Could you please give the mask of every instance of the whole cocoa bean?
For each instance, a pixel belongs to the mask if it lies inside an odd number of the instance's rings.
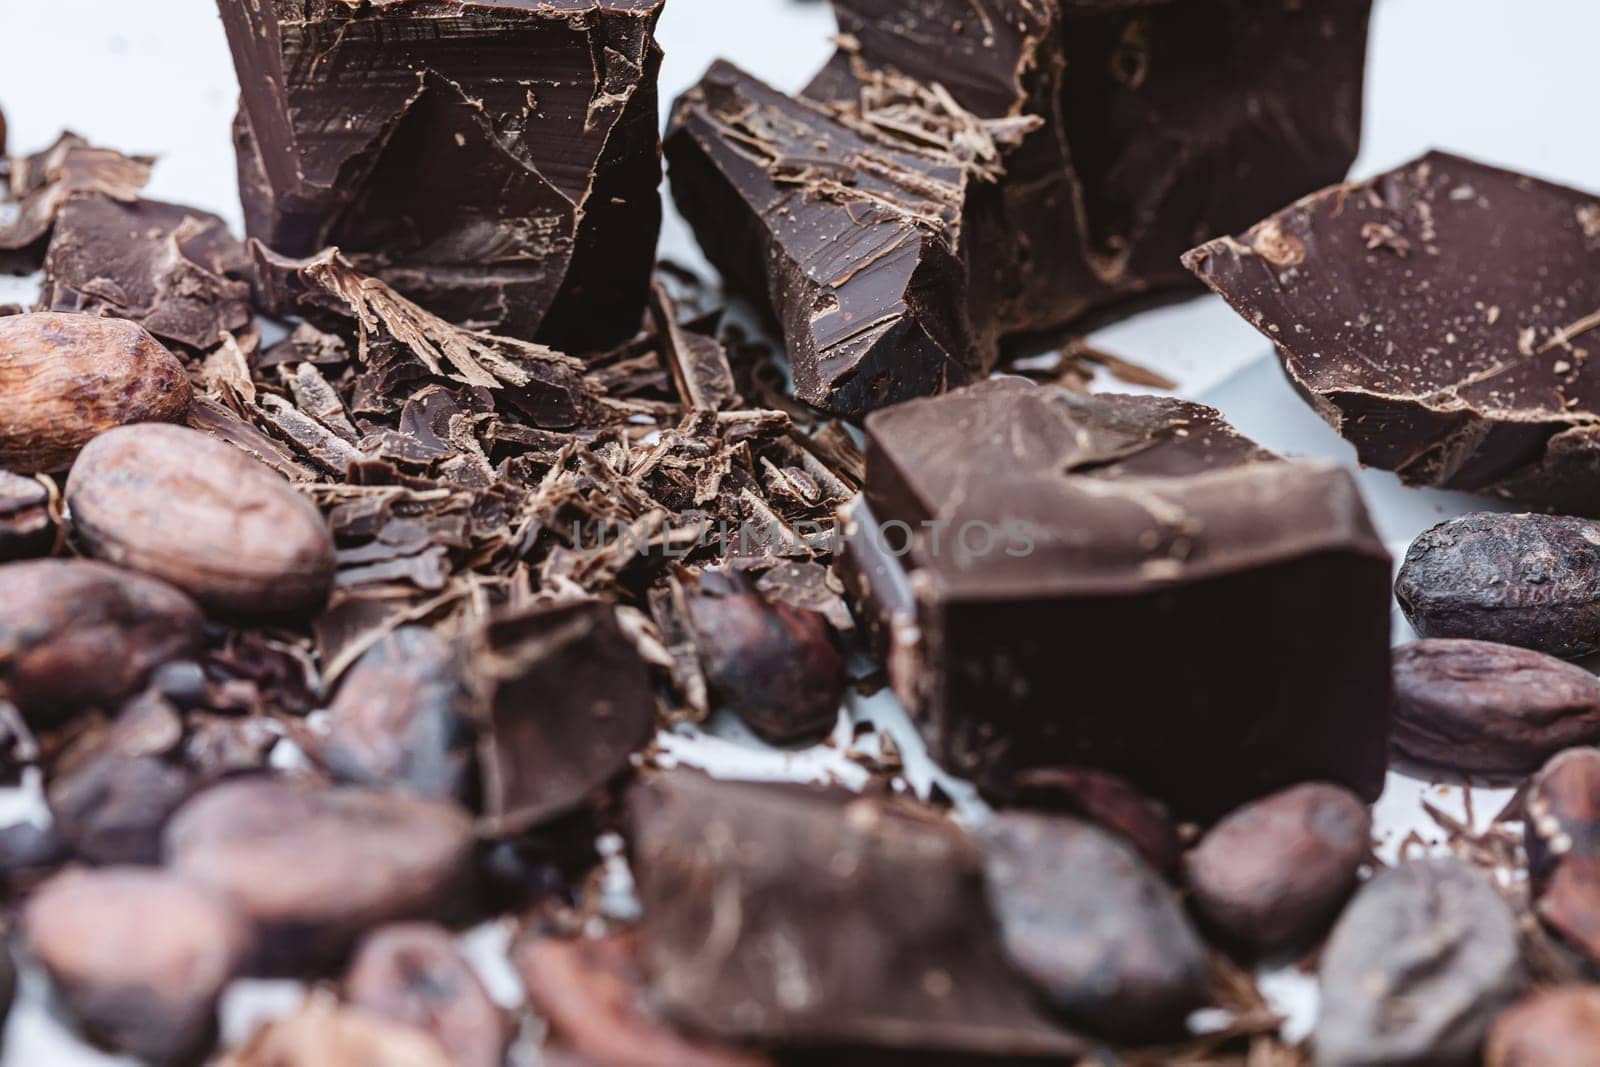
[[[88,706],[111,708],[142,687],[153,670],[169,660],[193,655],[202,646],[204,619],[198,607],[187,596],[163,582],[94,562],[71,560],[37,560],[0,565],[0,698],[10,700],[32,723],[48,726]]]
[[[1479,513],[1455,518],[1424,533],[1409,549],[1396,583],[1396,597],[1413,627],[1423,637],[1480,639],[1528,648],[1571,659],[1600,651],[1600,522],[1568,516]]]
[[[189,1062],[206,1052],[215,1037],[217,999],[249,950],[249,927],[226,899],[171,874],[148,868],[108,868],[94,871],[67,870],[42,885],[25,907],[24,926],[28,945],[55,984],[68,1011],[94,1040],[154,1063]]]
[[[825,616],[781,601],[768,602],[742,576],[707,573],[688,597],[688,615],[713,701],[732,710],[762,739],[777,745],[815,741],[827,735],[837,722],[846,684],[844,662],[833,642]]]
[[[1537,879],[1547,875],[1561,859],[1570,854],[1600,858],[1600,748],[1578,748],[1561,753],[1548,762],[1529,783],[1525,797],[1525,836],[1530,870]]]
[[[331,705],[329,731],[321,749],[324,764],[341,781],[380,788],[399,788],[435,799],[458,800],[464,796],[472,768],[474,735],[471,725],[471,696],[454,649],[433,631],[423,627],[405,627],[377,642],[350,670]]]
[[[1531,997],[1502,1014],[1496,1022],[1489,1038],[1485,1059],[1486,1067],[1589,1067],[1600,1060],[1600,987],[1589,986],[1554,989]]]
[[[1367,806],[1352,792],[1330,784],[1311,783],[1290,788],[1243,807],[1217,824],[1185,860],[1195,907],[1207,921],[1233,941],[1259,951],[1298,947],[1327,928],[1356,886],[1359,868],[1370,847],[1371,819]]]
[[[53,482],[43,477],[28,478],[0,469],[0,562],[45,556],[54,550],[62,534],[62,522],[59,497]]]
[[[1569,855],[1559,862],[1537,898],[1536,911],[1546,927],[1587,960],[1593,969],[1600,969],[1600,859],[1581,855]]]
[[[94,556],[167,580],[216,613],[252,618],[311,614],[321,608],[329,595],[335,567],[334,544],[318,508],[272,470],[244,452],[196,430],[154,423],[119,428],[101,435],[84,448],[67,479],[66,498],[77,533]]]
[[[1177,830],[1165,806],[1142,793],[1128,781],[1108,772],[1078,767],[1050,767],[1020,771],[1012,780],[1011,802],[1016,806],[1039,811],[1078,816],[1126,840],[1156,871],[1169,878],[1177,872],[1183,853]]]
[[[91,758],[52,781],[46,797],[58,831],[79,859],[98,865],[159,863],[161,856],[161,834],[169,818],[195,790],[193,779],[184,768],[150,756],[131,756],[109,751]]]
[[[474,844],[471,820],[460,808],[402,794],[327,787],[305,781],[253,778],[223,782],[196,796],[169,821],[164,840],[167,866],[186,877],[226,893],[255,922],[262,935],[259,968],[271,972],[339,961],[363,932],[386,922],[436,915],[469,896]]]
[[[141,326],[128,321],[85,315],[42,312],[0,318],[0,465],[22,473],[45,473],[65,469],[90,440],[110,428],[133,423],[174,421],[182,417],[191,400],[191,387],[181,362]]]
[[[459,1067],[433,1036],[419,1029],[389,1020],[357,1008],[331,1004],[325,1001],[309,1001],[297,1014],[265,1023],[226,1061],[226,1067]]]
[[[431,1034],[450,1055],[457,1067],[502,1067],[511,1034],[508,1019],[492,999],[446,928],[427,923],[403,923],[384,927],[369,935],[358,947],[344,981],[344,999],[358,1007],[397,1022],[408,1024]]]
[[[1313,1042],[1319,1067],[1370,1067],[1377,1064],[1445,1067],[1475,1063],[1495,1015],[1518,998],[1526,984],[1515,916],[1485,876],[1457,859],[1412,861],[1378,874],[1359,891],[1338,922],[1324,950],[1321,965],[1322,1009]]]
[[[1049,1003],[1079,1025],[1128,1040],[1156,1039],[1181,1033],[1186,1015],[1208,999],[1206,951],[1173,892],[1127,845],[1097,827],[1071,818],[1004,813],[982,832],[987,882],[1007,955]]]
[[[1399,648],[1394,653],[1395,704],[1392,743],[1397,751],[1411,759],[1468,773],[1529,773],[1562,749],[1600,741],[1600,680],[1582,668],[1539,652],[1488,642],[1451,639],[1427,639]]]

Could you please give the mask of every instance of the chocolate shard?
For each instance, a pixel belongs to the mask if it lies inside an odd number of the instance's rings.
[[[1592,331],[1600,316],[1600,198],[1437,151],[1371,181],[1331,187],[1270,217],[1237,238],[1223,238],[1192,251],[1184,262],[1276,345],[1290,381],[1315,409],[1354,445],[1362,463],[1397,472],[1405,482],[1497,496],[1535,509],[1600,516],[1591,486],[1600,458],[1600,379],[1587,371]]]
[[[10,190],[17,202],[17,214],[0,226],[0,252],[18,252],[41,247],[63,207],[78,195],[99,195],[121,203],[133,203],[150,178],[153,160],[147,157],[129,157],[110,149],[95,148],[76,134],[64,133],[52,147],[38,154],[11,161]]]
[[[1238,434],[1212,409],[1168,398],[1082,395],[1004,378],[875,414],[869,421],[866,498],[847,528],[843,573],[855,597],[888,640],[889,676],[940,763],[1005,797],[1018,770],[1071,763],[1118,773],[1186,819],[1210,819],[1259,796],[1302,780],[1331,780],[1374,800],[1384,781],[1389,707],[1389,560],[1349,474],[1334,465],[1284,462]]]
[[[1047,1019],[1002,953],[985,891],[982,852],[964,832],[948,821],[840,791],[793,786],[725,783],[680,770],[637,786],[631,800],[634,865],[642,905],[645,966],[657,1003],[671,1021],[712,1039],[814,1053],[867,1049],[962,1056],[961,1062],[1033,1056],[1072,1060],[1090,1045]]]
[[[841,32],[841,51],[806,91],[819,100],[865,102],[882,94],[885,81],[898,75],[941,86],[961,106],[986,121],[1033,114],[1043,121],[1004,157],[1005,174],[973,227],[974,261],[1003,278],[990,312],[1002,332],[1041,330],[1064,324],[1097,306],[1137,293],[1189,284],[1177,259],[1200,235],[1229,233],[1261,214],[1344,176],[1359,147],[1369,4],[1366,0],[1203,0],[1179,3],[1088,0],[1007,0],[977,8],[963,0],[833,0]]]
[[[148,200],[119,201],[106,195],[72,197],[59,212],[47,254],[41,305],[46,310],[93,313],[135,320],[160,339],[206,350],[222,342],[224,332],[242,330],[252,319],[248,278],[251,265],[243,245],[232,236],[219,216],[187,207]]]
[[[486,719],[479,755],[484,814],[494,834],[512,834],[573,810],[629,767],[631,757],[654,737],[656,704],[647,666],[617,620],[614,607],[600,601],[584,600],[502,616],[490,622],[474,636],[470,669],[482,690]]]
[[[916,105],[916,121],[936,129],[920,135],[873,123],[859,113],[789,97],[725,62],[719,62],[675,106],[666,147],[677,205],[726,283],[770,313],[781,326],[799,399],[848,417],[980,377],[998,356],[994,338],[975,336],[969,302],[965,214],[968,188],[985,173],[978,159],[994,160],[999,151],[983,125],[958,108],[941,113]],[[977,159],[962,157],[951,144],[958,131],[974,143]]]
[[[653,37],[663,0],[461,0],[362,4],[285,0],[245,4],[219,3],[243,93],[235,137],[248,233],[279,252],[300,257],[337,245],[357,263],[450,320],[583,350],[620,342],[636,332],[644,310],[660,217],[656,78],[662,54]]]

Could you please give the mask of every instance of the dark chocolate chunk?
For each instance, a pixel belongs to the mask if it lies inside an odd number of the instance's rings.
[[[1389,709],[1390,564],[1348,472],[1331,465],[1283,462],[1239,435],[1211,409],[1164,398],[1077,395],[1012,379],[1000,379],[875,414],[869,421],[866,502],[847,531],[844,576],[887,638],[890,678],[941,764],[1003,796],[1015,772],[1033,766],[1084,765],[1120,774],[1186,819],[1209,819],[1298,780],[1328,780],[1375,799],[1385,774]]]
[[[470,818],[459,808],[402,794],[320,786],[310,782],[251,778],[217,784],[193,799],[168,823],[164,841],[167,866],[187,879],[220,890],[234,900],[257,927],[262,939],[254,965],[269,972],[337,962],[365,930],[389,921],[449,914],[464,898],[472,872],[473,835]]]
[[[1581,667],[1538,652],[1495,643],[1457,639],[1425,639],[1394,650],[1394,749],[1421,762],[1469,773],[1530,773],[1562,749],[1600,741],[1600,679]]]
[[[1092,825],[1074,819],[1008,812],[982,831],[989,896],[999,922],[1006,954],[1050,1004],[1078,1026],[1133,1042],[1182,1036],[1187,1014],[1206,1003],[1209,994],[1206,950],[1173,891],[1127,845]]]
[[[1594,1058],[1596,1049],[1600,1049],[1600,988],[1580,986],[1548,990],[1536,994],[1502,1014],[1495,1022],[1485,1053],[1485,1067],[1579,1067]]]
[[[329,731],[320,751],[322,760],[336,779],[364,786],[402,789],[439,800],[465,800],[473,769],[472,696],[453,647],[429,629],[405,626],[377,642],[350,670],[330,707]]]
[[[1316,410],[1355,445],[1362,463],[1397,472],[1407,482],[1498,496],[1536,509],[1600,516],[1592,485],[1600,460],[1600,378],[1587,372],[1591,331],[1600,321],[1600,200],[1585,193],[1438,152],[1363,183],[1335,186],[1278,213],[1237,238],[1223,238],[1189,253],[1185,262],[1277,346],[1290,381]]]
[[[1600,748],[1578,748],[1561,753],[1549,761],[1529,783],[1524,803],[1526,815],[1525,837],[1531,875],[1538,878],[1548,874],[1555,864],[1568,855],[1587,856],[1600,859]]]
[[[1336,927],[1324,951],[1321,966],[1322,1006],[1314,1037],[1317,1063],[1331,1065],[1383,1064],[1440,1067],[1474,1064],[1496,1014],[1520,997],[1526,982],[1515,916],[1484,874],[1455,859],[1410,862],[1379,874],[1360,890]]]
[[[1356,887],[1358,872],[1371,847],[1372,818],[1366,804],[1346,789],[1309,782],[1251,803],[1217,823],[1186,858],[1187,879],[1199,915],[1233,942],[1260,951],[1300,948],[1325,931]]]
[[[644,958],[656,1002],[671,1021],[716,1040],[813,1051],[846,1048],[967,1055],[967,1063],[1006,1056],[1074,1057],[1086,1051],[1087,1043],[1045,1020],[1001,953],[985,892],[980,848],[959,828],[944,820],[839,791],[792,786],[725,783],[680,770],[639,785],[632,796],[632,847],[643,917]]]
[[[1479,639],[1524,647],[1571,659],[1600,651],[1600,522],[1560,516],[1477,513],[1456,518],[1427,531],[1411,545],[1397,579],[1396,597],[1412,625],[1422,637]]]
[[[599,601],[583,601],[529,610],[497,618],[477,632],[472,651],[471,671],[484,696],[486,721],[480,752],[484,813],[497,834],[514,834],[578,807],[629,767],[631,757],[654,737],[656,704],[649,672],[636,647],[619,626],[613,606]]]
[[[576,349],[600,348],[633,336],[643,317],[661,211],[656,77],[662,55],[653,35],[663,0],[558,0],[537,4],[499,0],[355,5],[304,0],[220,4],[243,96],[234,129],[248,233],[280,253],[302,257],[336,245],[359,265],[446,318],[522,338],[540,337]]]
[[[34,155],[11,161],[10,190],[17,200],[17,216],[0,226],[0,252],[25,251],[42,247],[61,210],[76,196],[99,195],[121,203],[133,203],[149,180],[153,161],[147,157],[128,157],[109,149],[94,148],[77,135],[66,133],[50,148]]]
[[[222,991],[241,966],[251,946],[250,926],[226,898],[171,873],[145,868],[113,868],[96,871],[70,870],[45,883],[28,902],[23,919],[28,946],[52,979],[65,1006],[91,1039],[146,1061],[163,1064],[198,1062],[210,1048],[217,1031],[216,1006]]]
[[[457,1067],[502,1067],[511,1035],[510,1022],[489,995],[449,931],[432,923],[393,924],[371,933],[358,947],[343,981],[343,997],[350,1003],[377,1015],[427,1031],[447,1050]]]
[[[66,203],[57,217],[46,260],[41,307],[46,310],[100,314],[137,321],[159,339],[204,350],[221,343],[224,333],[241,330],[251,322],[249,275],[251,264],[243,246],[232,236],[219,216],[183,206],[146,200],[123,202],[104,196],[77,196]]]
[[[1089,768],[1043,767],[1020,772],[1010,783],[1007,792],[1011,803],[1021,808],[1078,816],[1126,840],[1155,871],[1169,878],[1177,873],[1183,853],[1178,831],[1164,805],[1151,799],[1121,777]]]

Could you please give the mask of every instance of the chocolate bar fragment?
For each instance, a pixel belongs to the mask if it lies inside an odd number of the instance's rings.
[[[843,576],[886,646],[890,677],[940,764],[1005,798],[1018,772],[1035,766],[1088,766],[1122,775],[1187,819],[1206,820],[1293,782],[1336,781],[1373,800],[1384,783],[1389,710],[1389,561],[1349,473],[1333,465],[1285,462],[1239,435],[1212,409],[1168,398],[1084,395],[1000,377],[937,399],[915,401],[869,418],[866,499],[847,529]]]
[[[1362,463],[1397,472],[1405,482],[1497,496],[1530,508],[1600,517],[1600,498],[1593,489],[1600,471],[1600,378],[1587,367],[1600,319],[1600,197],[1438,152],[1369,181],[1335,186],[1275,214],[1237,238],[1223,238],[1190,252],[1186,264],[1274,343],[1294,388],[1355,447]]]
[[[234,130],[248,233],[283,255],[308,256],[330,245],[435,313],[462,324],[585,351],[619,343],[636,333],[642,321],[660,218],[656,78],[662,54],[652,35],[664,0],[397,0],[368,4],[315,0],[219,0],[243,94]]]
[[[834,789],[718,782],[686,770],[643,781],[631,794],[633,864],[644,914],[642,932],[645,963],[657,1004],[672,1022],[709,1039],[776,1049],[835,1053],[869,1049],[962,1056],[965,1064],[1014,1056],[1073,1062],[1090,1044],[1049,1020],[1003,955],[986,894],[981,849],[948,820]]]

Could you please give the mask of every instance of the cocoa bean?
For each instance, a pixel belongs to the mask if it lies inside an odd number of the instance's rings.
[[[1239,809],[1214,826],[1185,861],[1195,906],[1206,921],[1234,942],[1262,952],[1301,946],[1327,928],[1356,887],[1358,871],[1370,847],[1371,815],[1361,798],[1336,785],[1312,783],[1287,789]]]
[[[376,1015],[412,1026],[431,1034],[449,1054],[457,1067],[502,1067],[511,1034],[508,1019],[493,1001],[447,929],[429,923],[404,923],[384,927],[367,936],[357,950],[344,980],[343,993],[348,1002]]]
[[[78,536],[92,555],[168,581],[219,614],[251,618],[304,615],[320,610],[329,595],[335,567],[333,539],[318,509],[274,471],[246,453],[196,430],[159,423],[117,428],[91,441],[73,466],[66,485],[66,498]]]
[[[1174,894],[1131,848],[1097,827],[1073,819],[1014,813],[1001,814],[984,832],[986,880],[1007,955],[1050,1004],[1080,1026],[1129,1040],[1155,1039],[1180,1034],[1187,1014],[1208,1000],[1206,951]]]
[[[1183,854],[1177,830],[1165,806],[1152,799],[1124,779],[1110,773],[1089,768],[1061,767],[1026,770],[1018,773],[1012,781],[1011,803],[1023,808],[1078,816],[1128,841],[1155,870],[1169,878],[1176,874]]]
[[[1559,860],[1570,854],[1600,858],[1600,748],[1578,748],[1561,753],[1548,762],[1529,783],[1525,797],[1525,834],[1530,871],[1537,878],[1547,875]]]
[[[1600,970],[1600,859],[1583,855],[1569,855],[1558,863],[1536,900],[1536,912],[1547,928],[1557,935],[1562,941],[1588,961],[1592,969]]]
[[[1422,637],[1478,639],[1519,646],[1571,659],[1600,651],[1600,522],[1568,516],[1478,513],[1455,518],[1424,533],[1412,545],[1399,572],[1395,595],[1412,625]]]
[[[57,546],[63,534],[59,495],[52,481],[43,477],[27,478],[0,469],[0,562],[33,558],[50,554]]]
[[[38,560],[0,565],[0,697],[9,700],[35,725],[53,724],[88,706],[111,708],[142,687],[152,671],[167,661],[196,653],[202,645],[204,620],[198,607],[185,595],[165,583],[91,561]]]
[[[141,326],[128,321],[85,315],[47,312],[0,317],[0,466],[22,473],[45,473],[65,469],[88,442],[110,428],[134,423],[175,421],[182,417],[191,399],[191,387],[182,363]]]
[[[714,702],[733,711],[763,740],[780,745],[813,742],[827,735],[837,723],[846,685],[845,668],[824,615],[785,602],[765,600],[743,576],[707,573],[686,601],[702,667]]]
[[[1394,653],[1395,702],[1392,742],[1395,750],[1412,759],[1466,773],[1529,773],[1562,749],[1600,741],[1600,680],[1582,668],[1539,652],[1488,642],[1452,639],[1427,639],[1399,648]]]
[[[1489,1038],[1485,1059],[1486,1067],[1584,1067],[1600,1061],[1600,987],[1570,987],[1547,991],[1531,997],[1502,1014],[1496,1022]]]
[[[249,951],[249,926],[226,899],[166,872],[145,868],[108,868],[94,871],[68,870],[43,884],[25,907],[24,926],[28,945],[54,983],[67,1010],[93,1040],[154,1063],[188,1062],[202,1055],[215,1039],[217,999]]]
[[[1527,981],[1519,946],[1517,922],[1504,900],[1483,874],[1455,859],[1412,861],[1378,874],[1358,892],[1337,924],[1323,952],[1321,968],[1322,1008],[1313,1038],[1318,1067],[1369,1067],[1374,1064],[1443,1067],[1475,1063],[1495,1015],[1519,997]]]
[[[57,830],[79,859],[98,865],[159,863],[161,856],[161,834],[169,818],[193,792],[196,785],[187,770],[158,758],[107,752],[77,766],[51,782],[46,796]]]
[[[348,673],[330,707],[329,732],[321,748],[322,761],[339,781],[381,788],[400,788],[435,799],[460,800],[465,796],[473,765],[474,732],[471,726],[471,695],[453,647],[429,629],[407,626],[382,639],[362,657]]]
[[[255,778],[223,782],[194,797],[168,824],[164,839],[167,865],[188,878],[228,894],[261,929],[263,954],[255,966],[266,971],[322,966],[339,961],[363,932],[386,922],[437,915],[468,896],[474,844],[470,818],[459,808],[401,794],[328,787],[305,781]]]

